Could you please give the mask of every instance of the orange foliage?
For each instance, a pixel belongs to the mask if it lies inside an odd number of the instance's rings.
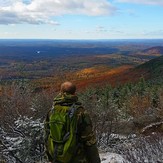
[[[99,85],[112,84],[110,85],[114,86],[118,84],[124,84],[128,82],[137,82],[142,76],[147,79],[148,75],[146,72],[146,70],[142,70],[144,69],[138,71],[133,68],[133,67],[129,65],[124,65],[126,66],[121,66],[110,70],[104,73],[102,73],[102,71],[100,76],[88,79],[85,79],[87,78],[77,81],[76,81],[79,88],[86,88],[88,86],[94,85],[94,86]]]
[[[79,71],[74,74],[76,77],[77,78],[91,78],[92,76],[96,77],[94,76],[99,76],[106,72],[108,72],[110,69],[108,67],[104,66],[100,65],[102,66],[97,66],[83,69]]]
[[[57,91],[59,91],[60,87],[60,84],[66,80],[72,81],[73,82],[77,85],[78,89],[78,91],[82,90],[90,86],[102,86],[106,84],[110,84],[113,86],[117,85],[118,84],[123,84],[127,82],[134,82],[138,81],[141,76],[142,78],[142,74],[145,74],[146,76],[145,70],[138,70],[134,69],[134,67],[130,65],[125,65],[114,68],[112,68],[112,69],[106,66],[100,65],[102,66],[97,66],[83,69],[74,73],[70,72],[59,76],[49,77],[44,78],[35,80],[33,80],[33,84],[39,89],[37,90],[46,89],[51,89],[51,88]]]
[[[82,79],[78,81],[76,81],[79,88],[84,88],[91,85],[102,84],[102,85],[104,84],[111,83],[109,84],[114,85],[119,83],[123,83],[129,80],[130,76],[127,76],[126,80],[124,74],[125,73],[127,73],[132,67],[133,69],[133,67],[129,65],[124,65],[126,66],[122,66],[108,70],[104,72],[101,72],[100,75],[94,77],[87,79],[89,78]]]
[[[100,71],[98,70],[94,67],[90,67],[92,68],[86,68],[78,72],[77,71],[77,75],[88,74],[98,73]]]

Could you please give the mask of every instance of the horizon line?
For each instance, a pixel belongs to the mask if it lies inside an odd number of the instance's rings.
[[[163,40],[163,38],[117,38],[103,39],[94,39],[96,38],[92,39],[78,39],[80,38],[75,39],[61,38],[56,38],[58,39],[54,38],[55,39],[51,38],[0,38],[0,40],[71,40],[69,41],[74,40],[82,40],[80,41],[85,40],[92,40],[90,41],[97,40]]]

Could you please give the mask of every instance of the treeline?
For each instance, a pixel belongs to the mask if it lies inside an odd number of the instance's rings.
[[[131,135],[140,133],[142,128],[154,122],[158,122],[163,120],[163,84],[147,82],[142,78],[137,84],[130,83],[113,87],[108,85],[98,88],[88,88],[87,90],[78,93],[79,99],[90,114],[94,125],[94,129],[97,134],[97,140],[100,148],[105,148],[113,145],[112,138],[113,134],[122,134],[128,136],[133,136]],[[22,81],[15,82],[9,86],[3,86],[0,98],[0,141],[0,159],[10,162],[23,162],[23,163],[35,161],[44,161],[43,129],[43,121],[47,112],[51,108],[53,101],[53,97],[58,93],[53,90],[38,92],[33,91],[33,87],[28,82]]]
[[[95,125],[95,129],[97,133],[98,140],[100,144],[100,141],[104,134],[107,139],[112,133],[130,135],[134,133],[140,133],[142,128],[152,123],[157,122],[163,120],[163,84],[154,84],[150,82],[146,82],[143,78],[136,84],[130,83],[124,85],[116,86],[118,87],[105,86],[102,88],[91,88],[80,94],[80,99],[84,105],[90,113],[92,118]],[[109,143],[109,140],[106,141]]]

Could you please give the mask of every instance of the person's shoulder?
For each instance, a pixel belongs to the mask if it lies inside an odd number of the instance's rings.
[[[87,116],[88,114],[87,110],[84,108],[82,104],[80,105],[78,105],[77,108],[77,115],[83,117]]]

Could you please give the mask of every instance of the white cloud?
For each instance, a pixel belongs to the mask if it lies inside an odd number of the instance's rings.
[[[53,17],[61,15],[70,14],[74,14],[94,16],[105,15],[109,15],[115,12],[116,8],[111,5],[107,0],[45,0],[4,0],[0,0],[0,24],[20,24],[24,23],[35,24],[41,24],[45,23],[52,24],[58,24],[57,22],[53,21]]]
[[[99,33],[104,32],[108,32],[107,28],[106,30],[105,27],[101,26],[97,26],[96,28],[96,32]]]
[[[151,31],[143,31],[142,34],[148,36],[161,36],[162,38],[163,34],[163,30],[155,30]]]
[[[117,2],[121,2],[134,3],[142,4],[153,5],[161,5],[162,7],[163,3],[163,0],[116,0]]]

